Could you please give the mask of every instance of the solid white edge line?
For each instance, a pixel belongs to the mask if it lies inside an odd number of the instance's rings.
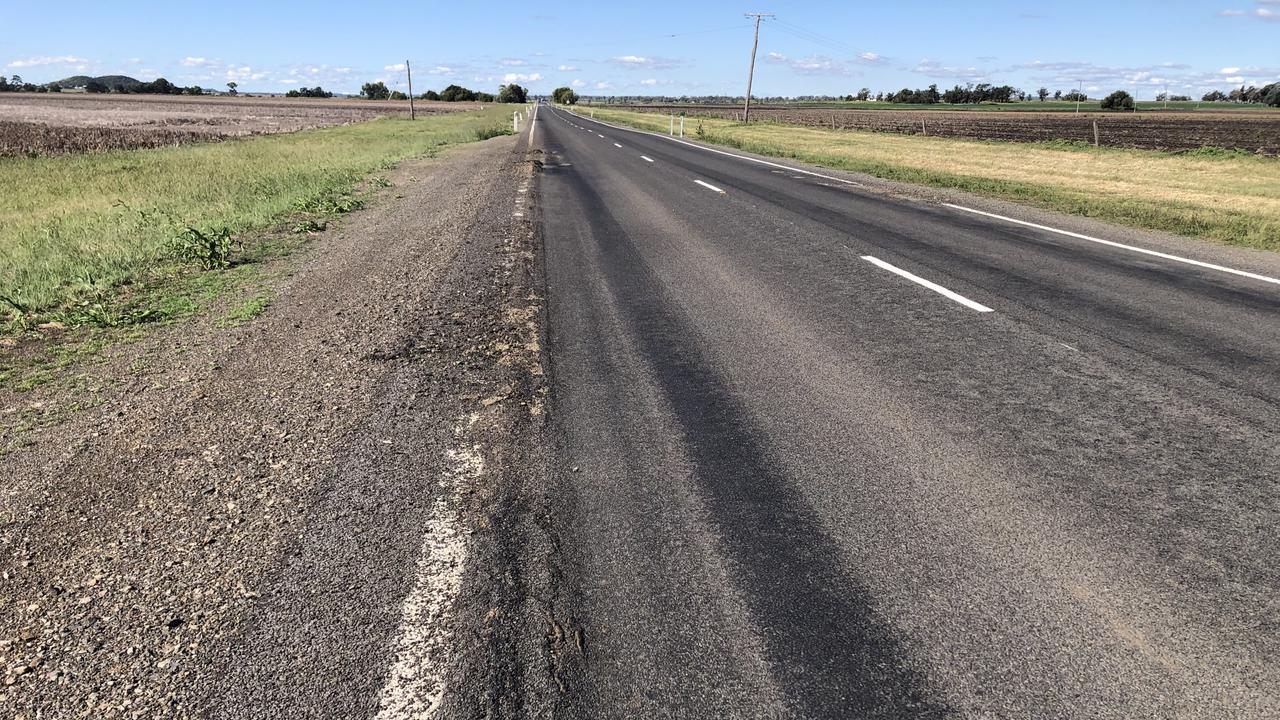
[[[705,182],[701,180],[694,180],[695,183],[713,191],[722,194],[726,194],[725,191],[715,186]]]
[[[765,160],[728,152],[648,131],[617,125],[592,118],[588,118],[573,113],[576,117],[616,129],[639,134],[648,135],[709,152],[752,162],[759,164],[782,169],[852,186],[865,187],[860,183],[847,179],[826,175]]]
[[[648,157],[648,156],[641,155],[640,157],[644,160],[648,162],[653,163],[654,161],[653,159]]]
[[[1187,258],[1072,232],[962,206],[949,203],[942,203],[944,206],[970,213],[976,214],[1071,237],[1182,263],[1280,285],[1280,279]]]
[[[969,308],[979,312],[994,312],[993,309],[969,299],[948,289],[888,263],[873,256],[860,256],[864,260],[925,287]]]

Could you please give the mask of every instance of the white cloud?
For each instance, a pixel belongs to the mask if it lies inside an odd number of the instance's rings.
[[[557,71],[567,72],[571,72],[576,71],[580,68],[570,65],[566,65],[562,64],[557,67]]]
[[[522,66],[526,64],[524,60],[512,58],[505,58],[500,61],[500,65],[506,67],[511,67]]]
[[[599,90],[608,90],[613,88],[612,83],[607,81],[601,81],[594,84],[594,89]]]
[[[969,66],[947,66],[929,59],[924,59],[912,71],[937,78],[972,80],[979,80],[987,77],[988,73],[975,67]]]
[[[212,64],[210,61],[203,57],[195,57],[187,56],[180,61],[180,64],[185,67],[201,67]]]
[[[879,65],[885,63],[889,60],[881,55],[874,52],[866,51],[858,54],[857,58],[860,63]]]
[[[612,57],[610,61],[625,68],[640,69],[664,69],[673,67],[677,64],[674,60],[662,58],[633,55],[625,55]]]
[[[1266,21],[1280,21],[1280,11],[1275,10],[1267,6],[1273,6],[1280,5],[1280,0],[1256,0],[1254,8],[1246,10],[1238,9],[1224,9],[1217,14],[1226,17],[1250,17],[1260,19]]]
[[[843,64],[826,56],[816,55],[799,58],[790,58],[780,53],[771,52],[766,55],[765,61],[773,63],[787,65],[795,72],[804,75],[848,75],[849,71]]]
[[[427,71],[428,74],[435,75],[451,75],[455,74],[456,70],[449,66],[437,65]]]
[[[383,70],[387,72],[403,72],[407,66],[403,63],[398,64],[388,65],[384,66]]]
[[[587,83],[583,80],[579,79],[574,79],[570,84],[574,87],[584,87]]]
[[[34,67],[50,65],[83,65],[89,61],[80,57],[69,55],[62,56],[37,56],[13,61],[7,64],[7,68],[15,68]]]
[[[640,81],[640,85],[651,86],[655,86],[658,84],[658,80],[654,79],[645,79]]]
[[[268,77],[268,73],[261,71],[255,71],[250,66],[231,67],[225,71],[225,80],[230,81],[240,82],[247,81],[258,81]]]
[[[1219,73],[1225,75],[1231,75],[1236,74],[1240,72],[1240,68],[1236,67],[1226,67],[1219,70]]]
[[[508,84],[514,82],[536,82],[542,80],[542,75],[539,73],[526,74],[520,73],[508,73],[503,76],[503,82]]]

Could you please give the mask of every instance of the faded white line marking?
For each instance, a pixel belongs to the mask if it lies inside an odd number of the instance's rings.
[[[597,133],[598,135],[598,137],[603,138],[601,139],[605,138],[605,136]]]
[[[620,148],[622,148],[622,145],[618,143],[614,142],[616,143],[613,143],[615,147]]]
[[[653,159],[643,155],[640,155],[642,159],[648,162],[653,163],[654,161]]]
[[[466,535],[449,498],[458,494],[461,485],[478,483],[484,471],[484,462],[478,445],[463,443],[467,433],[466,425],[474,424],[478,416],[473,413],[467,421],[459,421],[454,430],[457,446],[447,451],[447,467],[423,530],[423,539],[413,587],[402,604],[401,619],[394,647],[393,662],[386,682],[379,692],[377,720],[406,720],[431,716],[439,707],[445,691],[444,674],[453,644],[445,630],[452,617],[452,607],[460,591],[468,550]]]
[[[1280,284],[1280,279],[1169,254],[1107,240],[1069,231],[1062,230],[996,214],[948,203],[942,203],[944,206],[963,211],[1002,220],[1013,223],[1105,245],[1195,266],[1236,275],[1274,284]]]
[[[918,284],[978,312],[993,312],[993,309],[969,299],[950,290],[872,256],[861,256],[864,260]]]
[[[725,191],[715,186],[705,182],[701,180],[694,180],[695,183],[713,191],[722,194],[726,194]]]

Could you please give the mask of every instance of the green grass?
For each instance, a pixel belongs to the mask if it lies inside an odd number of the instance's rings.
[[[11,331],[53,317],[69,324],[115,325],[180,315],[191,310],[192,297],[165,292],[174,274],[189,275],[254,260],[263,250],[242,240],[291,218],[312,221],[307,230],[323,228],[324,218],[358,207],[360,200],[353,192],[363,179],[406,158],[428,155],[444,145],[476,141],[508,132],[509,107],[493,107],[479,111],[434,115],[421,120],[387,119],[333,128],[182,147],[40,158],[0,158],[0,295],[0,311]],[[122,305],[118,300],[123,295],[132,298]]]
[[[222,319],[220,323],[223,327],[233,327],[241,325],[261,315],[271,303],[271,297],[264,293],[259,293],[231,309]]]
[[[1280,160],[1214,149],[1185,153],[1081,147],[1074,144],[990,142],[857,131],[840,131],[765,123],[746,125],[716,118],[697,118],[686,122],[686,133],[692,138],[766,155],[870,174],[892,180],[964,190],[1044,208],[1139,227],[1207,238],[1229,244],[1280,251]],[[595,118],[665,134],[668,130],[668,118],[657,114],[596,109]]]

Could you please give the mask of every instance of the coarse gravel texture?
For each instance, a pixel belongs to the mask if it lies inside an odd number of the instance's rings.
[[[101,404],[31,433],[26,444],[0,459],[0,667],[0,717],[359,717],[374,713],[431,511],[447,510],[465,535],[469,563],[449,622],[451,657],[438,659],[445,704],[457,708],[497,707],[554,690],[550,672],[522,675],[519,667],[546,668],[548,615],[529,589],[544,579],[512,571],[512,542],[528,556],[546,543],[530,519],[543,501],[526,493],[542,462],[531,439],[541,426],[540,295],[531,225],[514,214],[531,197],[516,190],[534,171],[522,138],[505,137],[448,150],[442,158],[406,162],[389,176],[393,187],[300,253],[277,261],[275,299],[262,315],[237,327],[222,327],[214,318],[161,328],[91,370],[100,382]],[[471,418],[461,439],[484,455],[484,474],[457,488],[441,483],[460,418]],[[75,399],[3,391],[4,408]]]

